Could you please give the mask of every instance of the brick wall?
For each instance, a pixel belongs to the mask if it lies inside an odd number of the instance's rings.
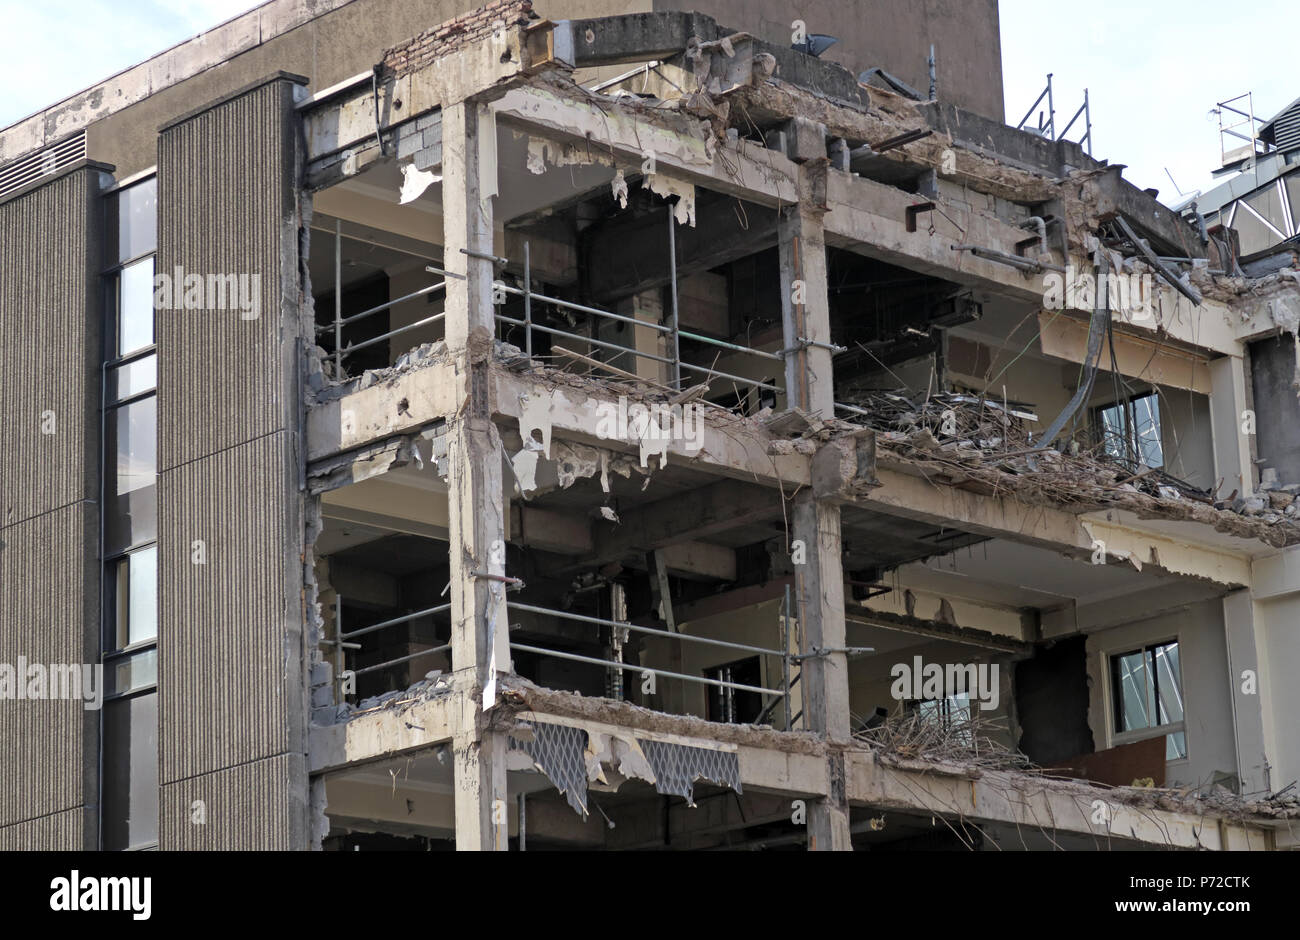
[[[394,75],[401,75],[418,69],[434,60],[487,37],[497,30],[515,25],[525,25],[537,15],[533,13],[531,0],[497,0],[431,28],[387,51],[383,57],[384,72]]]

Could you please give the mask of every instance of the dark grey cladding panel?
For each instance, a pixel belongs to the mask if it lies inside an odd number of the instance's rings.
[[[79,502],[0,530],[0,663],[17,668],[21,662],[48,666],[92,664],[98,661],[99,587],[96,532],[97,510],[93,503]],[[0,782],[0,827],[95,803],[99,711],[86,709],[81,699],[28,699],[0,699],[0,756],[6,767]]]
[[[156,315],[159,350],[159,470],[164,470],[295,424],[296,411],[294,347],[298,321],[296,176],[299,164],[292,81],[275,78],[166,128],[158,137],[158,275],[172,278],[172,295]],[[185,296],[185,277],[200,278],[203,290]],[[238,301],[215,292],[218,284],[236,287]]]
[[[159,482],[159,597],[160,781],[164,784],[294,750],[304,750],[306,694],[302,673],[301,598],[302,573],[300,500],[292,482],[297,477],[296,433],[279,432],[160,473]]]
[[[95,818],[93,813],[83,809],[73,809],[0,828],[0,852],[25,851],[76,851],[96,848],[98,843],[95,831]]]
[[[275,851],[306,848],[307,788],[303,754],[285,754],[162,786],[160,797],[159,849],[188,851],[243,850]]]
[[[83,499],[97,499],[98,402],[100,389],[97,367],[101,350],[99,316],[100,215],[98,211],[98,167],[85,165],[0,203],[0,528]]]

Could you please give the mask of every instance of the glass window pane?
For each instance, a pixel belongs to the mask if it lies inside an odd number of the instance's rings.
[[[1163,455],[1159,415],[1159,407],[1157,395],[1152,394],[1133,400],[1132,405],[1134,414],[1133,421],[1140,459],[1146,466],[1156,468],[1163,466]]]
[[[107,685],[104,693],[108,696],[118,695],[155,685],[157,680],[157,648],[153,648],[116,659],[106,664],[105,670]]]
[[[1175,760],[1185,758],[1187,755],[1185,736],[1184,732],[1176,732],[1166,736],[1167,745],[1166,754],[1166,760]]]
[[[117,327],[117,356],[123,356],[154,343],[154,259],[150,257],[123,268],[119,275],[118,320]]]
[[[1152,727],[1149,717],[1148,701],[1151,694],[1146,652],[1139,651],[1115,657],[1115,680],[1119,693],[1117,728],[1120,732]]]
[[[156,692],[105,703],[103,710],[103,811],[102,833],[103,849],[120,850],[156,842],[158,817],[158,757]]]
[[[1182,721],[1184,717],[1180,677],[1179,650],[1177,642],[1157,647],[1153,650],[1159,700],[1160,725]]]
[[[1102,423],[1103,437],[1103,447],[1106,455],[1114,459],[1124,459],[1126,451],[1125,439],[1127,434],[1126,427],[1126,411],[1120,404],[1101,409],[1100,415]]]
[[[157,552],[156,545],[133,553],[128,557],[130,566],[129,581],[130,598],[128,615],[129,619],[129,645],[157,637]]]
[[[108,197],[108,218],[109,262],[120,262],[156,250],[156,176],[140,183],[119,191]]]
[[[156,374],[157,368],[156,355],[151,354],[142,358],[108,371],[107,399],[110,403],[142,393],[156,387]]]
[[[110,470],[114,476],[108,491],[112,495],[123,495],[153,484],[156,476],[156,397],[150,397],[109,411],[107,417],[108,452],[116,454],[116,464]]]
[[[107,580],[108,594],[106,605],[111,620],[107,629],[106,648],[110,651],[120,649],[155,638],[157,633],[157,547],[151,546],[110,562]]]
[[[113,650],[124,648],[128,644],[129,579],[129,559],[123,558],[109,563],[109,568],[106,579],[107,588],[106,607],[110,615],[105,643],[106,649]]]

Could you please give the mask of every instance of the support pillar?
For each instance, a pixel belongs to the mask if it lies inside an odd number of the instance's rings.
[[[824,157],[803,162],[799,171],[800,203],[781,211],[779,228],[787,404],[827,418],[833,416],[834,392],[825,243],[823,225],[828,161]],[[823,650],[844,650],[846,643],[843,585],[840,508],[834,501],[817,499],[809,488],[794,496],[794,540],[802,545],[804,563],[795,565],[795,610],[802,635],[804,656]],[[810,656],[801,665],[804,727],[825,737],[828,742],[847,746],[850,735],[847,659],[843,651]],[[809,850],[851,850],[843,752],[836,749],[828,763],[829,797],[809,805]]]
[[[1216,480],[1222,479],[1221,498],[1236,489],[1241,497],[1251,496],[1254,489],[1253,438],[1242,430],[1246,411],[1250,407],[1247,392],[1244,359],[1238,356],[1226,356],[1210,362],[1211,391],[1210,404]]]
[[[488,367],[494,332],[491,262],[462,252],[462,248],[484,255],[492,254],[492,216],[490,199],[481,198],[479,127],[485,125],[480,104],[463,101],[443,109],[444,269],[466,276],[446,278],[446,335],[449,351],[458,358],[465,404],[448,424],[449,460],[448,481],[453,680],[459,701],[453,734],[456,840],[458,850],[501,850],[507,847],[508,818],[504,735],[487,730],[487,719],[495,701],[495,676],[511,670],[504,582],[497,580],[505,575],[505,511],[502,443],[491,419]]]
[[[781,210],[778,226],[780,274],[781,278],[787,405],[829,418],[833,416],[834,398],[826,255],[823,220],[826,209],[826,178],[829,161],[825,157],[802,164],[799,169],[799,203]],[[826,345],[816,346],[805,345],[809,341]]]

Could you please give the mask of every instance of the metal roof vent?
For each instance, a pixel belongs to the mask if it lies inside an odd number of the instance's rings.
[[[17,160],[0,169],[0,198],[86,157],[86,133],[82,131],[50,147]]]

